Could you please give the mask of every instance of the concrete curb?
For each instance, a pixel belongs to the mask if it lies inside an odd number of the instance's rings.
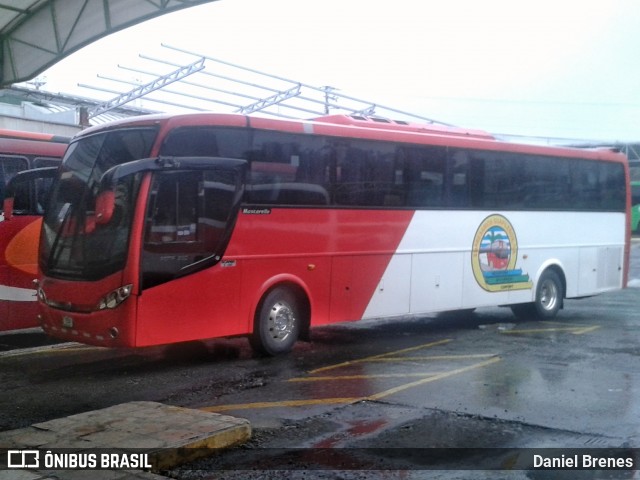
[[[49,450],[70,449],[76,452],[106,449],[124,450],[128,449],[143,450],[147,453],[154,471],[160,471],[213,454],[216,450],[243,443],[251,437],[251,427],[248,420],[219,414],[150,402],[131,402],[88,412],[36,424],[22,429],[0,432],[0,449],[30,449]],[[86,477],[87,471],[75,470],[45,470],[41,469],[35,470],[10,470],[0,471],[0,479],[14,479],[50,478],[69,479]],[[107,478],[115,480],[163,478],[141,470],[96,470],[91,472],[92,478]]]

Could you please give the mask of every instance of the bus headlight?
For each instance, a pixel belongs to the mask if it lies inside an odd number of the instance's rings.
[[[98,310],[111,309],[115,308],[119,305],[130,296],[132,289],[132,285],[126,285],[121,287],[120,287],[101,298],[98,304]]]

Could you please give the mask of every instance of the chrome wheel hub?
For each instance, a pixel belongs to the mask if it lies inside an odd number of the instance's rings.
[[[294,312],[289,305],[283,302],[277,302],[271,309],[268,320],[269,332],[273,339],[279,341],[284,341],[293,332],[295,323],[295,317]]]
[[[553,281],[547,280],[541,286],[540,304],[542,305],[545,310],[552,310],[555,308],[558,301],[558,289]]]

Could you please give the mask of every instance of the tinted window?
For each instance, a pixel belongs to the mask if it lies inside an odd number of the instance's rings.
[[[13,211],[14,215],[43,215],[44,209],[53,180],[51,174],[42,174],[41,177],[25,176],[23,175],[14,177],[11,186],[14,198]],[[37,172],[33,170],[29,172]]]
[[[250,162],[249,184],[246,193],[246,199],[249,203],[283,205],[326,205],[330,204],[331,158],[331,150],[322,137],[306,136],[264,131],[254,131],[252,147],[247,157]]]
[[[626,205],[625,190],[626,185],[623,166],[611,163],[600,163],[600,170],[601,199],[600,206],[606,210],[624,210]]]
[[[28,159],[25,157],[8,156],[0,155],[0,176],[3,180],[5,185],[15,174],[21,171],[25,170],[29,168]]]
[[[160,154],[166,156],[196,156],[238,158],[245,158],[247,154],[249,133],[246,129],[238,129],[214,127],[182,127],[176,129],[169,134],[162,145]]]
[[[476,182],[476,207],[492,209],[519,208],[524,208],[524,194],[522,187],[524,180],[524,160],[517,155],[492,152],[475,152],[471,154],[472,169],[481,181]],[[528,178],[528,182],[533,181]]]
[[[207,265],[216,262],[222,254],[230,231],[228,228],[234,215],[234,201],[238,185],[238,171],[212,170],[203,172],[164,172],[154,174],[146,216],[143,261],[143,283],[145,288],[164,282],[186,272],[188,268],[202,262],[208,261]]]
[[[451,165],[460,171],[453,174],[451,187],[452,191],[468,192],[467,206],[471,208],[541,210],[576,210],[625,211],[625,191],[624,168],[621,164],[566,158],[515,154],[499,152],[458,150],[451,153]],[[455,206],[464,206],[463,202],[457,200],[449,204]],[[451,195],[452,199],[462,199],[462,195]],[[460,188],[467,183],[466,191]]]
[[[17,173],[28,168],[28,162],[27,158],[23,157],[10,156],[0,155],[0,210],[2,207],[2,202],[4,201],[5,193],[5,188],[10,179]]]
[[[562,209],[571,204],[570,193],[570,173],[573,161],[550,157],[525,156],[523,159],[521,181],[520,187],[522,191],[522,208],[549,209]]]
[[[399,162],[403,168],[396,171],[396,182],[406,189],[406,205],[413,207],[439,207],[445,205],[446,165],[446,149],[434,147],[400,147],[398,151]],[[401,172],[401,177],[397,174]]]
[[[396,146],[392,144],[354,140],[339,141],[334,143],[335,167],[335,182],[333,186],[335,204],[341,205],[366,206],[404,206],[404,192],[401,178],[396,182],[397,164]]]
[[[365,140],[315,136],[260,130],[212,127],[183,127],[171,133],[163,145],[161,154],[173,156],[217,156],[247,159],[251,164],[244,200],[252,204],[314,206],[333,205],[349,207],[471,208],[501,210],[515,209],[534,210],[624,210],[624,170],[621,164],[515,153],[400,144]]]

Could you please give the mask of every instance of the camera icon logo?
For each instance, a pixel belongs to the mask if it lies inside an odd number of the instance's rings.
[[[10,468],[39,468],[39,460],[40,452],[37,450],[8,450],[7,454],[8,458],[7,467]]]

